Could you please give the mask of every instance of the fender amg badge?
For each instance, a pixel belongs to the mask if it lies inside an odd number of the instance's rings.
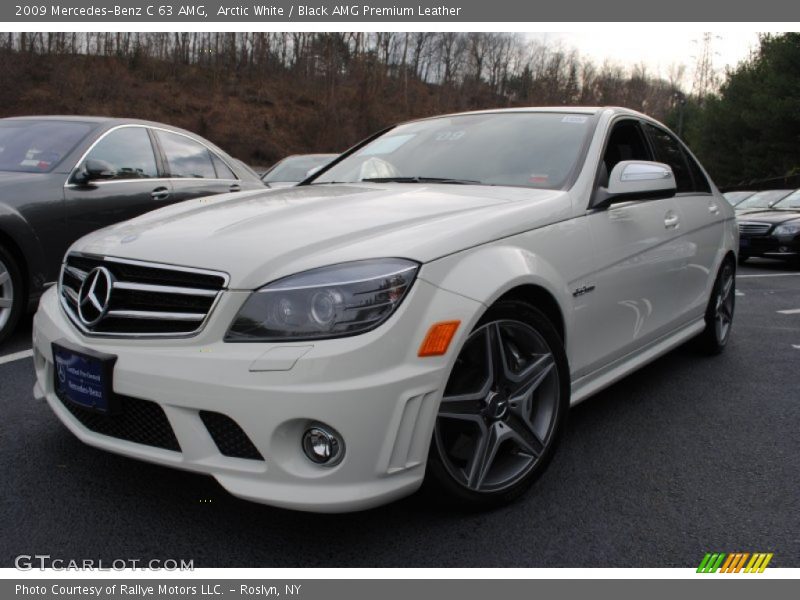
[[[585,285],[578,288],[573,291],[573,296],[576,297],[589,293],[595,290],[596,286],[593,284],[588,284],[590,285]]]

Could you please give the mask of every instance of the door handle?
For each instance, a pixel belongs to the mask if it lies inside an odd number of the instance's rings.
[[[719,208],[717,204],[715,202],[711,201],[710,203],[709,201],[708,209],[709,213],[713,214],[715,215],[719,213]]]
[[[240,185],[235,183],[230,186],[229,189],[230,192],[236,192],[241,191],[241,187]]]
[[[666,229],[670,229],[677,228],[679,224],[679,217],[675,214],[668,213],[665,217],[664,221],[664,225]]]
[[[153,199],[158,201],[165,200],[169,197],[170,193],[167,187],[158,187],[153,190],[150,195]]]

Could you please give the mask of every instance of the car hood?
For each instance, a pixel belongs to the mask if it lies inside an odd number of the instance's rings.
[[[20,172],[4,171],[0,171],[0,186],[12,185],[17,184],[22,184],[34,181],[38,181],[50,174],[46,173]]]
[[[758,222],[774,224],[778,224],[797,219],[800,219],[800,211],[786,210],[765,210],[763,211],[751,212],[744,214],[738,215],[738,221]]]
[[[567,192],[506,187],[395,183],[303,186],[279,190],[247,192],[196,199],[162,209],[94,233],[76,242],[72,251],[219,270],[231,275],[231,289],[254,289],[283,276],[326,265],[353,260],[382,257],[402,257],[424,262],[473,246],[567,218],[571,212]]]

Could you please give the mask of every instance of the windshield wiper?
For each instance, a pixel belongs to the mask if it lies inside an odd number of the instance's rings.
[[[471,184],[481,184],[481,182],[477,180],[472,180],[452,178],[426,177],[419,176],[407,177],[401,177],[386,177],[366,178],[359,180],[363,182],[386,183],[390,182],[405,183],[433,183],[456,184],[470,185]]]

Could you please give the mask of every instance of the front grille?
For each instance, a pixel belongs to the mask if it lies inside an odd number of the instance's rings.
[[[162,408],[156,402],[118,395],[114,398],[119,402],[119,411],[112,415],[105,415],[75,405],[59,398],[68,411],[85,427],[93,432],[123,440],[169,450],[181,452],[180,445]]]
[[[227,284],[227,275],[217,272],[134,261],[116,258],[70,254],[63,265],[59,286],[62,305],[73,323],[87,335],[122,337],[164,337],[193,335],[200,331],[220,294]],[[92,282],[95,283],[93,298],[88,297]]]
[[[230,457],[259,460],[264,460],[261,454],[238,424],[228,416],[217,412],[201,410],[199,415],[210,434],[221,454]]]
[[[740,234],[751,236],[766,234],[771,228],[771,224],[767,223],[751,222],[739,222],[738,226]]]

